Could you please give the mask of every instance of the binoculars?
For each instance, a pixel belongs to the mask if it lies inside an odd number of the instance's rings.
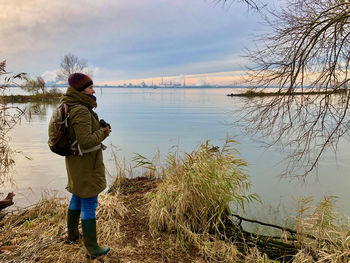
[[[111,125],[103,120],[102,118],[99,122],[101,127],[105,127],[109,126],[110,130],[111,129]]]

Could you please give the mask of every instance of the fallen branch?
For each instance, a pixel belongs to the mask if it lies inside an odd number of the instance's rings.
[[[8,193],[7,197],[3,200],[0,201],[0,211],[14,204],[13,199],[14,195],[15,196],[13,192],[9,193]]]
[[[7,251],[11,251],[17,248],[19,246],[0,246],[0,254],[6,252]]]
[[[293,235],[297,234],[297,231],[296,231],[292,229],[280,226],[274,224],[266,223],[256,220],[245,218],[236,214],[230,214],[233,216],[239,219],[240,221],[239,226],[241,223],[241,221],[245,221],[258,224],[275,228],[279,229],[283,231],[287,231]],[[312,236],[309,238],[311,238],[315,239],[316,238]]]
[[[251,247],[257,246],[260,251],[268,255],[270,259],[283,259],[283,262],[290,262],[295,254],[297,254],[300,247],[296,239],[292,237],[287,240],[283,240],[281,237],[273,236],[267,236],[261,235],[246,231],[231,222],[232,224],[229,223],[230,226],[226,225],[226,235],[232,239],[242,251],[246,249],[246,246]]]
[[[282,230],[283,232],[285,231],[289,232],[292,236],[299,235],[306,237],[313,240],[322,241],[326,243],[339,246],[340,244],[331,240],[325,239],[321,239],[309,234],[303,233],[299,233],[295,230],[285,227],[280,226],[273,224],[267,223],[252,219],[245,218],[239,215],[235,214],[230,214],[233,216],[239,219],[239,221],[238,225],[241,226],[241,222],[244,221],[252,223],[254,223],[270,227]]]

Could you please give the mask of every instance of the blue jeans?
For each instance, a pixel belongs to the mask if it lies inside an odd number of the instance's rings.
[[[98,196],[93,197],[89,198],[81,198],[73,194],[70,201],[69,208],[71,210],[81,210],[81,219],[84,220],[92,219],[96,218],[96,210],[98,203]]]

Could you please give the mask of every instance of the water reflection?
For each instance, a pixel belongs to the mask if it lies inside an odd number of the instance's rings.
[[[118,157],[125,157],[129,162],[136,152],[151,159],[158,148],[164,157],[172,146],[177,145],[182,152],[190,152],[201,142],[209,140],[215,145],[221,145],[228,135],[236,135],[236,139],[240,142],[238,149],[249,164],[247,172],[251,177],[254,192],[260,195],[265,204],[275,206],[281,204],[289,209],[295,205],[293,199],[299,196],[314,195],[316,200],[325,195],[337,195],[341,197],[339,203],[343,211],[350,211],[346,201],[350,196],[349,190],[350,182],[348,175],[350,153],[349,148],[349,143],[345,141],[340,144],[336,161],[333,151],[328,152],[321,161],[318,178],[312,175],[305,182],[296,180],[280,180],[279,174],[285,163],[277,163],[283,157],[276,147],[268,150],[261,148],[262,144],[251,139],[243,134],[241,128],[227,123],[236,122],[241,116],[237,109],[246,103],[244,98],[233,98],[225,96],[233,91],[226,89],[137,89],[103,88],[103,92],[96,92],[98,105],[96,110],[100,117],[111,123],[113,130],[110,137],[104,142],[108,145],[113,144],[122,150],[117,152]],[[58,104],[26,104],[21,106],[30,109],[31,115],[26,117],[11,133],[11,145],[24,153],[16,156],[16,166],[13,172],[16,187],[7,186],[7,190],[13,190],[18,193],[16,203],[21,206],[25,206],[39,197],[42,189],[52,189],[57,190],[63,195],[67,193],[64,189],[66,185],[66,173],[64,163],[64,158],[51,153],[47,145],[47,127],[52,111]],[[104,152],[106,168],[113,174],[114,168],[110,152]]]
[[[305,176],[312,170],[317,172],[318,160],[330,150],[335,154],[332,150],[337,149],[339,141],[342,143],[349,138],[349,118],[347,114],[348,106],[350,100],[348,92],[331,94],[301,94],[294,96],[268,96],[264,95],[252,97],[243,97],[242,101],[245,105],[238,108],[242,116],[241,122],[245,128],[248,135],[260,139],[268,146],[278,146],[287,161],[283,172],[287,175],[300,175]]]
[[[54,108],[58,106],[58,103],[51,102],[48,102],[44,103],[28,103],[26,107],[26,116],[29,122],[31,121],[32,117],[36,116],[37,117],[38,117],[40,121],[45,121],[46,119],[47,113],[48,111],[52,111]]]

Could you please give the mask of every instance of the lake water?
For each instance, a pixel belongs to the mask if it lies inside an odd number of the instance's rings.
[[[232,113],[244,104],[244,99],[237,97],[227,97],[226,94],[233,93],[232,89],[222,88],[118,88],[102,88],[96,87],[96,93],[98,105],[96,111],[100,117],[111,123],[113,132],[105,141],[106,146],[112,144],[120,149],[117,153],[119,158],[125,157],[129,162],[136,152],[150,158],[159,150],[164,157],[172,146],[178,146],[181,152],[190,152],[200,143],[209,140],[215,145],[222,145],[228,135],[233,136],[240,142],[238,149],[242,156],[249,164],[247,171],[252,183],[252,192],[259,194],[263,202],[255,206],[265,209],[270,206],[275,207],[280,207],[290,210],[295,209],[295,200],[301,196],[314,196],[316,201],[325,195],[339,195],[338,205],[340,210],[348,214],[350,209],[346,201],[350,199],[350,187],[349,166],[350,154],[348,141],[342,142],[336,158],[333,153],[328,153],[321,161],[318,176],[312,175],[304,182],[296,179],[280,179],[279,174],[283,168],[283,163],[277,163],[284,157],[274,149],[266,150],[258,143],[243,135],[241,129],[232,124],[239,119],[238,113]],[[11,144],[19,153],[15,155],[16,164],[12,172],[14,185],[7,184],[3,192],[14,191],[16,195],[15,202],[17,206],[24,207],[36,202],[45,191],[57,191],[59,195],[67,195],[65,188],[67,180],[64,162],[64,158],[51,153],[47,145],[47,128],[50,116],[56,105],[15,104],[22,108],[31,108],[29,117],[28,113],[11,132]],[[107,169],[113,175],[114,168],[110,150],[106,150],[104,156]],[[16,89],[11,89],[12,93],[16,93]]]

